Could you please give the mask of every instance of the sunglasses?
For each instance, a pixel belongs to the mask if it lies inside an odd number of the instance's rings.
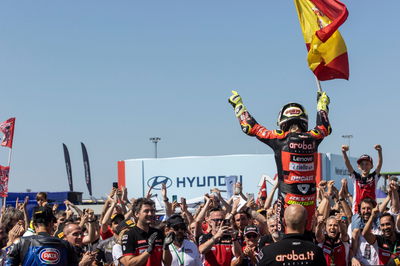
[[[210,219],[213,221],[217,223],[217,222],[221,222],[225,220],[223,219]]]
[[[245,236],[250,239],[252,238],[256,238],[259,236],[256,234],[249,234],[245,235]]]

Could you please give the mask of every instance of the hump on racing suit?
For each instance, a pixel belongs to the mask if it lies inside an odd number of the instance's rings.
[[[250,136],[255,136],[261,141],[271,147],[274,151],[277,169],[279,183],[278,202],[279,217],[278,218],[278,231],[283,232],[283,227],[282,220],[284,209],[288,204],[298,204],[303,205],[308,211],[307,230],[311,230],[311,222],[315,211],[316,189],[316,172],[318,161],[317,149],[322,140],[332,132],[327,113],[324,109],[317,112],[317,124],[314,129],[300,133],[280,130],[269,130],[256,122],[256,120],[245,110],[238,118],[243,132]]]
[[[68,242],[48,235],[39,235],[41,234],[27,237],[23,237],[17,242],[12,245],[8,253],[5,265],[61,265],[65,266],[72,265],[79,265],[73,248]]]

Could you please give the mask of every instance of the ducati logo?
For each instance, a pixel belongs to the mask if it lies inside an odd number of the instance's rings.
[[[308,184],[300,184],[298,185],[297,186],[298,190],[304,194],[306,194],[308,191],[310,187],[310,185]]]

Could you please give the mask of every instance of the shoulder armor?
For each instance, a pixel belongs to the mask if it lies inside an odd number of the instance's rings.
[[[321,132],[319,130],[313,129],[310,131],[312,135],[317,136],[321,135]]]
[[[285,132],[282,130],[274,130],[274,133],[277,135],[283,135]]]

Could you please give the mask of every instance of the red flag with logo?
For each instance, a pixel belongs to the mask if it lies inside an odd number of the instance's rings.
[[[0,197],[7,197],[8,189],[9,172],[10,168],[9,166],[1,166],[0,164]]]
[[[0,144],[2,146],[12,148],[14,132],[15,120],[15,118],[11,118],[6,121],[1,123],[0,124],[0,130],[4,135],[4,136]]]

